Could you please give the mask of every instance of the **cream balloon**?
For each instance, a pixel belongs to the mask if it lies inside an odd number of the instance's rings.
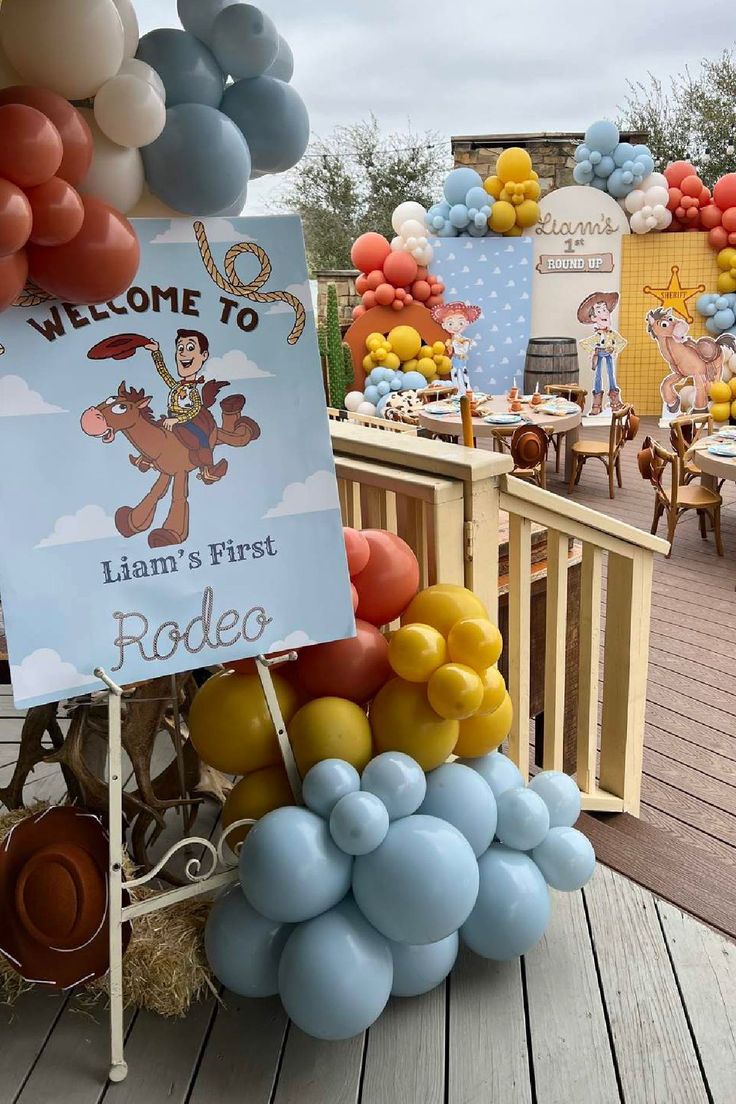
[[[100,129],[111,141],[121,146],[141,148],[156,140],[163,130],[166,122],[166,110],[163,101],[150,83],[134,75],[119,75],[106,82],[98,92],[94,101],[94,115]]]
[[[1,47],[0,48],[0,89],[2,89],[25,83],[23,79],[10,63]]]
[[[140,201],[145,183],[145,177],[142,157],[138,149],[120,146],[114,143],[100,130],[91,109],[80,109],[92,132],[94,147],[93,159],[89,172],[78,189],[81,193],[95,196],[125,214],[129,213]]]
[[[124,32],[124,57],[133,59],[138,47],[140,35],[138,20],[132,0],[113,0],[122,21]]]
[[[423,225],[427,212],[423,205],[415,201],[407,201],[397,206],[392,215],[392,226],[396,234],[400,234],[403,224],[411,220],[419,222]]]
[[[397,236],[392,239],[391,244],[390,242],[392,251],[397,252],[407,252],[407,243],[401,236]]]
[[[399,235],[408,243],[412,237],[420,238],[425,237],[427,231],[423,220],[409,219],[400,224]]]
[[[130,218],[192,218],[168,206],[152,193],[145,184],[140,200],[126,215]]]
[[[113,0],[4,0],[0,20],[0,39],[9,60],[24,79],[24,83],[34,83],[58,93],[70,100],[80,100],[94,96],[103,83],[117,73],[123,60],[125,36],[122,20]]]
[[[165,86],[162,79],[155,69],[147,63],[137,58],[126,58],[123,62],[118,72],[117,76],[135,76],[148,82],[156,91],[165,104],[166,98]]]

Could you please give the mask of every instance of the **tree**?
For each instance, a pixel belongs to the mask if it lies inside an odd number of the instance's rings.
[[[688,68],[665,83],[650,72],[646,80],[629,84],[629,93],[622,108],[621,128],[645,131],[659,172],[671,161],[683,159],[693,162],[705,184],[711,187],[720,176],[734,169],[734,148],[736,144],[736,61],[732,50],[725,50],[718,58],[701,60],[699,71],[693,75]]]
[[[417,135],[411,131],[387,134],[381,133],[377,119],[372,116],[367,120],[348,127],[338,127],[327,139],[315,139],[300,165],[289,175],[286,187],[277,201],[278,208],[296,211],[303,221],[310,271],[351,268],[350,247],[357,236],[366,231],[376,231],[392,238],[391,216],[396,206],[407,199],[416,200],[428,207],[439,198],[443,176],[452,166],[448,143],[432,132]]]

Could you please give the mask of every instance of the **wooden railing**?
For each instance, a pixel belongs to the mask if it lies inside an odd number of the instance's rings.
[[[514,707],[514,721],[507,751],[526,778],[529,772],[529,724],[531,567],[532,525],[547,529],[546,613],[543,768],[575,771],[585,810],[639,812],[653,562],[655,554],[668,552],[668,542],[508,475],[513,463],[509,456],[385,432],[343,421],[332,421],[330,426],[337,469],[341,508],[345,525],[386,528],[401,535],[418,555],[422,587],[439,581],[459,583],[474,590],[494,618],[498,616],[499,529],[508,527],[509,561],[508,631],[509,689]],[[569,538],[579,542],[582,550],[579,643],[578,721],[574,763],[565,763],[563,734]],[[599,734],[598,716],[601,660],[603,664],[602,714]]]

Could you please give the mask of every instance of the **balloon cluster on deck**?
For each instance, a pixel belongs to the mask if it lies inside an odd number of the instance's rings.
[[[366,375],[364,392],[357,391],[349,392],[345,400],[346,409],[364,414],[380,416],[391,394],[397,392],[422,390],[431,382],[449,376],[452,365],[444,342],[438,341],[431,345],[424,345],[418,330],[408,326],[397,326],[386,335],[378,333],[370,334],[366,340],[367,352],[362,364]]]
[[[397,312],[414,302],[427,307],[432,307],[443,302],[444,285],[438,277],[430,275],[426,267],[427,261],[420,265],[411,252],[394,248],[383,235],[373,232],[369,232],[360,236],[352,246],[351,257],[353,263],[360,273],[356,281],[356,289],[362,300],[353,310],[353,318],[357,319],[376,306],[391,307]]]
[[[590,125],[585,132],[584,141],[576,148],[573,178],[578,185],[590,185],[608,193],[616,199],[622,199],[635,189],[641,189],[645,180],[654,172],[654,160],[648,146],[641,144],[636,145],[621,141],[618,126],[607,120],[599,120]]]
[[[668,228],[672,222],[673,214],[669,207],[670,199],[670,190],[667,178],[664,174],[652,173],[642,183],[640,187],[632,189],[624,199],[624,206],[630,217],[630,225],[632,232],[641,235],[654,231],[662,231]]]
[[[484,181],[476,171],[468,167],[457,168],[448,173],[443,186],[444,198],[427,212],[426,224],[431,233],[439,237],[453,237],[465,235],[482,237],[492,233],[515,236],[536,223],[539,217],[538,201],[541,191],[537,174],[533,169],[531,159],[525,150],[513,147],[503,151],[498,158],[495,174]]]
[[[74,101],[93,100],[92,108],[82,108],[94,141],[94,159],[81,188],[128,214],[237,214],[243,209],[249,177],[281,172],[295,165],[305,151],[309,136],[309,120],[303,101],[289,83],[294,69],[291,50],[269,17],[254,5],[224,0],[178,0],[178,10],[184,29],[158,28],[140,38],[132,0],[58,0],[51,6],[43,0],[4,0],[0,14],[0,42],[7,59],[2,84],[36,83]],[[21,75],[12,81],[13,68]]]
[[[499,753],[468,761],[441,765],[427,775],[410,755],[390,751],[371,759],[360,770],[340,758],[325,759],[308,770],[303,785],[304,808],[292,805],[271,811],[250,829],[239,855],[240,882],[214,904],[206,925],[205,948],[212,971],[226,988],[248,998],[279,994],[287,1014],[304,1032],[327,1041],[350,1038],[366,1030],[380,1015],[391,995],[409,997],[429,992],[450,974],[461,942],[483,958],[506,961],[528,952],[544,934],[551,911],[549,888],[576,891],[591,878],[596,860],[589,840],[572,827],[580,812],[580,794],[573,780],[556,772],[543,772],[526,788],[517,767]]]

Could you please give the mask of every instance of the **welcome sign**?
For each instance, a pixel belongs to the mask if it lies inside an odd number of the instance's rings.
[[[197,667],[354,635],[354,621],[301,228],[296,217],[135,221],[143,253],[135,285],[116,301],[92,308],[50,303],[9,311],[0,319],[0,505],[4,529],[0,544],[0,582],[16,706],[25,707],[102,688],[92,672],[99,665],[122,684]]]

